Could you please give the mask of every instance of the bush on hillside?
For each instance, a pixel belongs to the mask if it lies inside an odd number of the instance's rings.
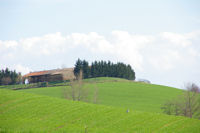
[[[161,108],[163,111],[165,113],[169,115],[174,115],[185,116],[187,117],[200,119],[200,89],[196,84],[192,83],[193,84],[187,84],[186,87],[187,90],[184,91],[183,94],[171,100],[166,102]]]
[[[39,87],[48,87],[48,82],[40,82],[36,85]]]

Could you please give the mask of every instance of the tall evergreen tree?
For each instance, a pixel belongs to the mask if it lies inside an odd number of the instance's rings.
[[[84,78],[89,78],[90,74],[90,69],[87,61],[83,60],[82,63],[83,77]]]
[[[86,78],[93,77],[91,78],[100,77],[116,77],[123,78],[131,80],[135,80],[135,73],[133,69],[132,69],[130,65],[127,65],[121,62],[119,62],[116,64],[113,63],[109,61],[108,62],[104,61],[96,61],[92,62],[91,66],[89,66],[88,62],[84,60],[82,61],[79,59],[78,59],[75,65],[74,72],[75,75],[79,74],[79,73],[81,69],[83,70],[83,74],[84,78]]]
[[[12,71],[7,68],[4,70],[5,69],[0,70],[0,85],[15,84],[20,82],[20,80],[18,80],[19,76],[21,76],[21,74],[16,72],[15,70],[13,71]]]
[[[77,78],[79,74],[81,69],[82,69],[82,62],[79,58],[76,62],[74,70],[74,74]]]

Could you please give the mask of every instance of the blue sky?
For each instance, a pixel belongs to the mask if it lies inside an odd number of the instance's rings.
[[[190,32],[199,28],[200,22],[200,1],[196,0],[170,0],[166,1],[154,0],[139,0],[137,1],[131,0],[60,0],[56,1],[52,0],[36,0],[32,1],[20,0],[0,0],[0,19],[1,17],[0,26],[1,31],[0,34],[0,39],[4,40],[11,39],[18,39],[24,37],[29,37],[41,35],[49,33],[61,32],[66,34],[76,32],[86,33],[94,31],[99,33],[106,34],[113,30],[123,30],[135,33],[146,33],[150,34],[162,32],[164,31],[169,32],[176,32],[181,33],[186,32]]]
[[[181,88],[185,82],[194,82],[199,84],[200,74],[198,69],[200,66],[200,38],[200,1],[196,0],[169,0],[167,1],[155,0],[98,0],[19,0],[0,0],[0,65],[4,67],[9,67],[25,73],[32,71],[57,68],[63,66],[72,67],[75,61],[79,57],[90,61],[97,60],[111,60],[115,62],[120,61],[131,64],[135,70],[138,78],[145,78],[157,84],[162,84]]]

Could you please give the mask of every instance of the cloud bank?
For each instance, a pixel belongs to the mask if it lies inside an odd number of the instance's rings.
[[[95,32],[86,33],[74,33],[67,35],[63,35],[59,32],[38,37],[23,38],[18,40],[0,40],[0,64],[3,68],[6,67],[22,72],[24,74],[30,71],[32,71],[57,68],[64,64],[67,67],[72,67],[77,58],[85,59],[90,61],[97,60],[110,60],[115,62],[119,61],[130,64],[135,70],[138,78],[147,78],[155,83],[174,86],[178,87],[185,82],[200,82],[196,79],[200,79],[200,74],[199,70],[200,66],[200,31],[196,31],[183,34],[168,32],[152,35],[147,35],[130,33],[125,31],[113,31],[108,35],[101,35]]]

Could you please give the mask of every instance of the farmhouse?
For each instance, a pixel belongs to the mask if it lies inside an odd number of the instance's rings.
[[[48,70],[44,71],[32,72],[27,74],[23,76],[23,80],[24,82],[28,80],[28,83],[44,82],[60,81],[74,79],[75,77],[73,73],[74,68],[63,68],[65,69],[60,69]]]

